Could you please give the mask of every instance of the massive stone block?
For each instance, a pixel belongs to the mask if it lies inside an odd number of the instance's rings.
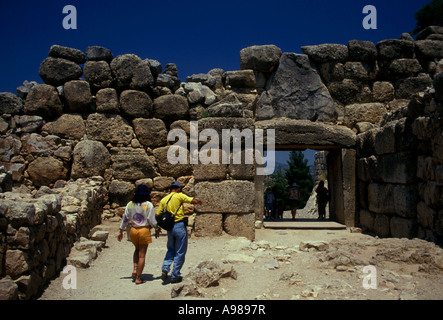
[[[29,164],[28,171],[30,177],[33,182],[35,186],[47,186],[59,180],[66,180],[67,178],[68,170],[63,163],[63,162],[52,157],[39,157]]]
[[[177,120],[186,120],[189,115],[189,109],[188,102],[186,98],[179,95],[165,95],[159,97],[154,100],[154,116],[161,119],[166,120],[172,121]]]
[[[110,114],[104,114],[96,113],[88,116],[86,123],[86,132],[89,139],[102,141],[103,142],[119,143],[128,144],[131,142],[134,133],[132,128],[125,119],[123,119],[120,115]]]
[[[111,148],[111,167],[113,170],[114,179],[129,180],[135,180],[147,178],[153,178],[158,175],[152,158],[147,155],[145,150],[141,149],[137,149],[126,147],[121,148]]]
[[[67,138],[67,139],[71,137],[76,139],[80,139],[86,134],[86,129],[84,121],[81,115],[68,114],[64,114],[55,121],[46,123],[41,130],[51,133],[49,134],[57,135],[63,138]]]
[[[271,72],[278,63],[282,53],[281,49],[274,45],[263,45],[259,46],[253,46],[245,48],[240,51],[240,69],[251,69],[263,72]]]
[[[216,182],[199,182],[195,184],[195,193],[197,198],[203,200],[203,204],[195,207],[197,212],[213,213],[249,213],[254,211],[254,204],[255,194],[254,183],[249,181],[227,180],[228,181]]]
[[[123,89],[146,90],[154,84],[154,79],[151,73],[149,65],[141,60],[137,55],[133,54],[126,54],[115,57],[110,64],[111,71],[115,79],[117,86]]]
[[[244,237],[250,240],[255,240],[255,213],[250,213],[248,214],[226,214],[223,223],[224,229],[229,235],[239,237]]]
[[[140,117],[143,118],[147,118],[152,116],[153,103],[151,99],[147,93],[141,91],[133,90],[126,90],[121,93],[120,98],[120,106],[124,114],[132,118],[136,118]]]
[[[70,112],[75,113],[77,112],[86,114],[91,113],[92,109],[92,98],[91,93],[90,86],[88,82],[83,80],[73,80],[65,83],[64,88],[64,95]]]
[[[24,113],[27,114],[38,115],[44,117],[48,117],[53,118],[57,117],[61,115],[63,110],[63,106],[60,100],[57,90],[52,86],[44,84],[37,84],[31,88],[26,100],[24,107]]]
[[[163,121],[159,119],[146,119],[138,118],[133,120],[133,126],[138,139],[144,145],[150,147],[159,147],[167,145],[167,133],[166,127]]]
[[[168,152],[170,147],[160,147],[162,148],[157,148],[153,151],[155,158],[157,164],[159,169],[159,173],[163,176],[167,176],[177,178],[183,176],[192,175],[192,171],[193,167],[190,163],[189,158],[189,150],[182,148],[178,149],[186,155],[186,163],[178,163],[174,164],[169,162],[168,157]],[[179,158],[180,151],[176,151],[175,156]]]
[[[62,58],[58,58],[48,57],[40,64],[39,74],[45,83],[55,86],[59,86],[64,84],[65,82],[79,79],[83,73],[83,71],[79,65],[74,62]]]
[[[368,187],[368,193],[369,207],[370,211],[377,213],[392,214],[396,213],[395,212],[394,185],[389,184],[385,184],[371,183]]]
[[[195,228],[194,232],[197,237],[217,236],[221,236],[223,232],[223,214],[203,213],[198,213],[195,218]]]
[[[73,158],[73,162],[71,176],[74,179],[85,177],[100,176],[104,175],[105,170],[109,168],[111,158],[109,153],[106,147],[102,143],[98,141],[88,140],[84,140],[79,142],[74,149]]]
[[[270,119],[276,117],[286,117],[294,119],[330,122],[335,122],[337,118],[337,113],[334,102],[327,89],[322,82],[318,72],[311,65],[308,56],[294,53],[285,53],[281,56],[279,65],[275,73],[268,84],[268,90],[262,93],[257,106],[256,116],[258,120]]]
[[[275,120],[259,121],[255,123],[255,129],[264,129],[266,135],[266,130],[275,129],[275,135],[276,145],[282,146],[287,145],[299,145],[322,146],[330,146],[353,147],[356,143],[356,136],[353,131],[346,127],[329,125],[317,122],[313,122],[305,120],[297,120],[281,119]]]
[[[369,122],[375,124],[381,121],[382,117],[387,111],[383,103],[364,103],[362,104],[352,104],[345,107],[343,124],[351,128],[355,126],[359,122]]]

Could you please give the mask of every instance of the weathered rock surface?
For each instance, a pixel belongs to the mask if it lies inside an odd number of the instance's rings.
[[[103,176],[106,169],[109,169],[111,157],[107,149],[101,142],[92,140],[84,140],[79,142],[74,149],[73,156],[73,160],[71,176],[74,179],[96,176]]]
[[[128,144],[131,142],[134,133],[132,128],[128,122],[119,115],[111,114],[100,113],[96,113],[88,116],[86,123],[86,132],[89,139],[94,140],[98,140],[104,142],[119,143]]]
[[[259,121],[255,123],[256,129],[261,129],[265,130],[275,129],[276,144],[281,145],[298,145],[302,144],[316,146],[320,146],[337,145],[347,147],[355,145],[356,141],[356,135],[349,128],[341,126],[336,126],[313,122],[305,120],[280,119],[276,120]]]
[[[46,123],[43,127],[42,130],[49,132],[51,134],[59,136],[63,138],[69,138],[71,137],[75,139],[81,139],[85,135],[86,131],[85,123],[83,119],[80,115],[68,114],[64,114],[55,121]]]
[[[62,85],[66,82],[79,79],[82,75],[83,71],[79,65],[74,62],[62,58],[58,58],[48,57],[40,64],[39,74],[43,81],[47,84],[58,86]]]
[[[159,119],[146,119],[138,118],[133,120],[133,125],[135,133],[140,142],[145,146],[152,147],[161,147],[167,144],[167,133],[166,127],[163,121]]]
[[[156,98],[154,101],[154,106],[153,104],[154,112],[154,116],[163,120],[173,121],[178,120],[186,120],[189,115],[189,108],[187,99],[179,95],[167,95]]]
[[[59,180],[66,180],[67,178],[68,170],[62,161],[56,159],[52,157],[40,157],[35,160],[29,164],[28,171],[29,175],[36,186],[47,186]]]
[[[203,204],[196,207],[196,212],[233,213],[249,213],[254,211],[254,184],[248,181],[230,180],[231,181],[213,182],[197,182],[195,185],[196,198],[203,200]]]
[[[147,155],[143,149],[137,149],[124,147],[122,148],[111,148],[110,152],[111,154],[111,166],[113,170],[115,179],[128,180],[133,181],[144,178],[152,178],[158,175],[157,173],[153,159]]]
[[[147,118],[151,117],[152,113],[153,102],[147,93],[141,91],[133,90],[126,90],[121,93],[120,98],[120,107],[124,114],[132,118]]]
[[[23,103],[21,99],[17,96],[12,93],[6,92],[1,92],[0,95],[0,112],[3,114],[15,114],[19,113],[24,110],[23,109]]]
[[[57,117],[61,115],[63,110],[63,106],[60,100],[57,90],[52,86],[44,84],[38,84],[33,86],[27,96],[24,106],[24,110],[25,114],[38,115],[44,117],[53,118]]]
[[[274,45],[263,45],[259,46],[253,46],[245,48],[240,51],[240,69],[251,69],[263,72],[271,72],[278,64],[282,53],[281,49]]]
[[[337,117],[335,105],[327,89],[322,82],[319,75],[316,70],[312,68],[308,56],[292,53],[285,53],[281,56],[279,65],[275,73],[269,83],[267,91],[263,92],[257,106],[256,116],[258,120],[263,120],[275,117],[285,117],[302,120],[306,120],[330,122],[335,122]]]
[[[117,86],[123,89],[131,89],[144,91],[154,84],[154,79],[152,75],[148,64],[144,62],[137,55],[133,54],[126,54],[115,57],[110,64],[111,70],[116,82]]]
[[[64,88],[64,96],[66,100],[70,113],[82,113],[87,114],[92,112],[92,105],[91,107],[92,99],[90,86],[88,82],[83,80],[73,80],[65,83]]]

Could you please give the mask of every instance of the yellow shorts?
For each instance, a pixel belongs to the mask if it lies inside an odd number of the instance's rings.
[[[151,233],[149,227],[143,227],[137,228],[131,227],[130,232],[130,238],[132,243],[136,246],[143,245],[147,245],[152,243]]]

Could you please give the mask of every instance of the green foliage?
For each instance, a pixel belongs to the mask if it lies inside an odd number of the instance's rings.
[[[303,152],[297,151],[292,151],[288,162],[289,168],[278,167],[272,175],[265,177],[265,194],[268,187],[272,188],[272,190],[276,199],[277,205],[281,204],[285,205],[285,210],[289,210],[288,189],[295,181],[299,187],[301,193],[301,197],[299,205],[299,208],[303,208],[309,198],[313,188],[313,181],[308,164],[308,162],[304,157]]]
[[[266,191],[267,186],[268,187],[272,188],[274,195],[276,199],[277,205],[286,205],[287,203],[288,182],[286,178],[286,173],[284,168],[280,167],[278,167],[268,180],[265,183],[265,193]]]
[[[286,178],[288,182],[288,187],[295,182],[299,187],[300,192],[301,196],[299,206],[299,208],[303,208],[309,198],[313,188],[313,181],[308,164],[308,162],[304,157],[303,152],[299,151],[291,151],[288,162],[289,168],[286,172]]]
[[[439,26],[443,26],[443,0],[434,0],[423,7],[419,11],[415,13],[416,26],[412,33],[414,35],[418,34],[421,31],[427,27],[432,25]]]

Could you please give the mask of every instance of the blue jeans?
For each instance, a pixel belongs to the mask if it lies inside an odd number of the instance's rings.
[[[180,271],[185,261],[185,256],[187,251],[188,241],[187,230],[183,222],[180,222],[175,224],[172,230],[167,233],[168,238],[167,245],[167,251],[162,267],[162,271],[166,271],[169,273],[172,264],[174,264],[173,269],[171,276],[172,280],[177,280],[181,275]]]

